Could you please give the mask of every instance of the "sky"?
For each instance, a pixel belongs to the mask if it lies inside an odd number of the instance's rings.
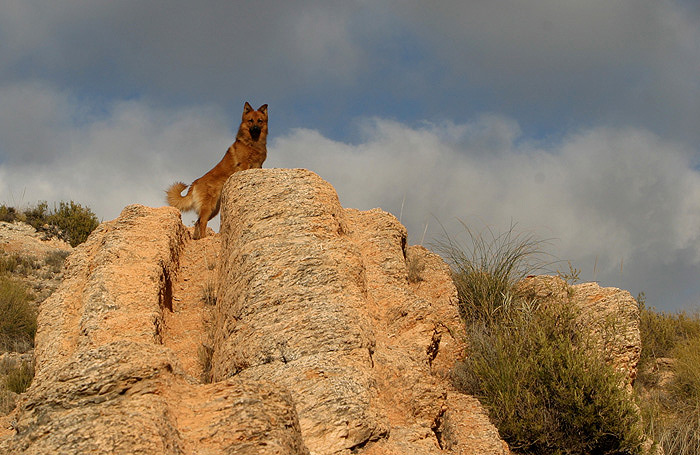
[[[447,235],[458,240],[465,237],[460,222],[476,232],[504,232],[511,228],[546,241],[546,250],[556,262],[550,271],[579,269],[581,279],[645,294],[648,305],[664,311],[700,310],[700,5],[696,0],[492,0],[421,2],[408,0],[338,1],[123,0],[116,2],[77,0],[0,0],[0,203],[26,208],[40,201],[73,200],[91,208],[101,220],[113,220],[129,203],[164,206],[164,189],[174,181],[192,182],[216,164],[234,139],[244,104],[269,105],[268,167],[307,168],[334,185],[343,206],[364,209],[379,207],[394,214],[409,230],[409,243],[432,247]],[[190,226],[196,218],[190,212],[182,218]]]

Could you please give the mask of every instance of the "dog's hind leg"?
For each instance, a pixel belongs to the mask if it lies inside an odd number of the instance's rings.
[[[198,218],[197,222],[195,223],[194,240],[203,238],[207,236],[206,230],[208,221],[216,215],[218,211],[218,199],[209,198],[207,201],[203,201],[199,209]]]
[[[207,218],[203,218],[200,214],[200,216],[196,222],[194,228],[194,234],[193,238],[196,240],[206,237]]]

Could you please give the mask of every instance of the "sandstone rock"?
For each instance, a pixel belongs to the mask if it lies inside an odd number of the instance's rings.
[[[450,385],[449,370],[464,351],[462,326],[457,312],[456,291],[444,261],[422,247],[407,247],[405,229],[392,215],[377,209],[364,212],[342,208],[332,187],[310,171],[257,169],[236,173],[226,185],[222,205],[222,234],[193,241],[175,209],[128,206],[117,220],[102,224],[69,258],[63,284],[41,307],[36,345],[36,377],[15,415],[14,434],[0,440],[0,453],[221,454],[508,454],[508,450],[476,399],[456,392]],[[210,375],[196,356],[203,343],[212,351]],[[208,284],[218,282],[215,307],[208,306],[202,296]],[[409,280],[407,257],[422,264]],[[202,385],[199,378],[209,376],[215,382]]]
[[[569,286],[561,278],[554,276],[534,276],[525,279],[517,285],[521,293],[544,304],[573,304],[580,310],[578,321],[584,331],[590,334],[594,343],[601,349],[609,363],[617,370],[623,373],[629,386],[633,384],[637,371],[637,366],[641,352],[641,339],[639,329],[639,309],[636,301],[629,292],[612,287],[602,288],[596,283],[585,283]]]
[[[508,453],[493,426],[488,421],[476,401],[467,410],[450,386],[447,373],[464,347],[456,334],[461,328],[456,305],[456,292],[446,265],[439,257],[419,247],[412,251],[425,262],[422,281],[412,284],[408,282],[406,230],[392,215],[377,209],[365,212],[342,208],[332,187],[313,173],[303,170],[253,170],[236,174],[225,186],[222,203],[222,261],[217,303],[214,380],[239,377],[270,380],[289,389],[296,404],[305,443],[312,454],[352,453]],[[450,429],[471,424],[471,431],[442,431],[444,421]],[[488,435],[489,443],[465,435]]]
[[[56,238],[48,238],[28,224],[21,222],[15,222],[11,223],[0,220],[0,250],[9,253],[15,253],[37,257],[42,257],[57,250],[69,252],[72,251],[72,247],[64,241]]]
[[[208,454],[231,453],[308,454],[301,440],[296,414],[289,394],[275,385],[237,379],[209,385],[198,385],[184,371],[175,352],[162,344],[165,331],[164,314],[172,310],[172,286],[183,246],[190,236],[180,222],[178,211],[170,208],[152,209],[129,205],[118,219],[102,225],[70,256],[65,280],[57,291],[41,305],[36,343],[36,376],[16,416],[16,434],[2,441],[0,453],[55,454],[108,453],[119,454]]]
[[[54,237],[48,237],[37,231],[30,225],[20,221],[10,222],[0,222],[0,260],[10,261],[15,260],[21,261],[21,265],[12,273],[17,279],[25,283],[33,298],[32,304],[37,305],[51,294],[62,281],[62,263],[65,258],[73,249],[68,243]]]

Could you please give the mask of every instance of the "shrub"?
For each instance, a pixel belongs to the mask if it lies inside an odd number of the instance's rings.
[[[675,412],[674,418],[667,420],[660,437],[660,441],[666,453],[682,455],[700,455],[700,336],[695,336],[678,344],[672,351],[672,355],[675,360],[674,365],[674,376],[671,386],[671,397],[673,401],[669,404]]]
[[[205,281],[202,290],[202,300],[206,305],[211,306],[216,306],[216,281],[213,279],[209,279]]]
[[[511,313],[507,324],[476,324],[472,326],[469,356],[457,365],[455,372],[456,384],[463,390],[478,397],[487,408],[501,435],[516,452],[527,454],[626,454],[641,453],[642,429],[640,418],[627,392],[619,386],[621,377],[587,346],[576,327],[574,313],[563,304],[554,308],[538,308],[531,312],[528,306],[522,311]]]
[[[672,386],[672,392],[676,398],[700,409],[700,336],[696,336],[676,346],[673,351],[673,357],[675,358],[674,371],[675,375]]]
[[[41,228],[46,224],[49,224],[48,220],[49,214],[48,205],[46,201],[39,201],[37,205],[24,211],[25,222],[29,224],[37,230]]]
[[[670,356],[676,345],[693,337],[700,336],[700,315],[690,315],[685,312],[679,312],[675,314],[654,311],[654,309],[646,307],[644,294],[639,294],[638,299],[640,311],[640,332],[642,339],[642,349],[640,362],[644,363],[652,359]]]
[[[18,213],[14,207],[8,207],[3,204],[0,207],[0,221],[13,222],[18,219]]]
[[[425,269],[426,265],[425,261],[421,255],[413,250],[409,250],[406,257],[406,261],[408,276],[408,281],[411,283],[417,283],[423,280],[422,274]]]
[[[476,395],[488,410],[501,435],[517,453],[529,454],[641,454],[642,428],[639,414],[627,392],[620,387],[621,378],[602,358],[576,326],[574,311],[565,302],[547,307],[525,299],[513,291],[514,284],[526,276],[545,267],[545,255],[540,248],[546,243],[531,236],[516,234],[513,226],[504,234],[497,235],[488,229],[484,236],[465,227],[471,247],[464,248],[450,239],[441,244],[441,250],[453,267],[453,277],[458,290],[461,312],[467,326],[469,351],[466,360],[457,363],[454,372],[455,385],[466,392]]]
[[[74,247],[86,240],[89,235],[99,224],[97,217],[90,209],[72,201],[68,202],[61,201],[56,209],[50,210],[47,201],[39,201],[36,206],[29,208],[22,213],[24,220],[21,216],[15,218],[26,222],[38,230],[44,230],[47,225],[55,228],[48,231],[66,241]]]
[[[10,255],[0,255],[0,273],[14,273],[26,276],[33,270],[40,268],[40,264],[32,257],[28,256],[21,256],[17,254]]]
[[[202,370],[200,378],[201,383],[212,383],[212,369],[213,367],[212,362],[214,351],[213,347],[206,343],[201,343],[198,349],[198,357],[200,366]]]
[[[700,315],[683,312],[671,313],[657,312],[646,306],[644,294],[640,294],[638,298],[640,309],[640,330],[642,341],[642,350],[637,381],[635,387],[638,397],[638,403],[643,414],[647,432],[663,449],[665,453],[677,455],[700,455]],[[659,382],[660,377],[656,362],[656,358],[672,358],[672,378],[670,384]]]
[[[17,399],[17,395],[1,387],[0,388],[0,416],[9,414],[16,406]]]
[[[0,258],[0,273],[14,273],[17,269],[19,265],[18,256],[14,255],[2,255]]]
[[[92,231],[99,225],[99,221],[93,212],[88,208],[71,201],[69,202],[60,202],[58,209],[55,209],[53,213],[48,216],[48,223],[56,226],[65,233],[65,240],[74,247],[84,242]]]
[[[47,255],[44,260],[45,264],[50,267],[51,272],[56,273],[60,272],[66,259],[70,252],[61,250],[56,250],[58,251],[53,251],[48,254]]]
[[[22,351],[32,347],[37,324],[35,311],[30,304],[30,297],[25,287],[22,283],[0,275],[0,349]]]

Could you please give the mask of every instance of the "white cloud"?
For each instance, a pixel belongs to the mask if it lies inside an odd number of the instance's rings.
[[[126,204],[139,203],[155,206],[164,205],[164,188],[175,180],[191,181],[205,172],[222,157],[236,134],[224,123],[226,117],[219,109],[212,107],[191,108],[172,112],[154,108],[139,102],[117,102],[100,114],[88,115],[83,105],[46,85],[32,82],[2,89],[0,93],[0,121],[0,133],[4,140],[0,147],[0,201],[18,205],[30,205],[39,200],[55,201],[71,199],[91,207],[103,219],[115,218]]]
[[[649,296],[675,295],[680,284],[671,275],[675,267],[700,267],[700,173],[694,170],[683,147],[667,142],[644,130],[599,128],[568,135],[557,144],[545,146],[520,141],[518,125],[510,119],[489,116],[468,124],[428,124],[417,129],[379,118],[364,125],[364,141],[355,145],[332,141],[311,130],[297,130],[271,143],[268,165],[278,167],[306,167],[317,172],[335,186],[344,206],[366,209],[378,206],[399,216],[408,228],[411,243],[420,243],[426,223],[430,225],[427,240],[442,234],[437,219],[454,235],[458,217],[477,229],[487,225],[498,232],[507,229],[511,222],[541,238],[553,238],[551,253],[584,269],[584,279],[599,279],[607,285],[641,287],[654,280],[663,282],[660,289],[630,289],[633,293],[645,290]],[[655,276],[633,275],[639,269]],[[669,276],[657,276],[665,266]]]
[[[492,114],[467,123],[427,123],[412,127],[396,121],[376,118],[361,122],[359,140],[352,144],[330,139],[312,129],[298,129],[270,138],[267,167],[304,167],[314,171],[334,185],[344,206],[365,209],[380,207],[397,215],[408,228],[411,243],[419,243],[428,222],[427,244],[441,233],[437,219],[454,233],[456,217],[477,228],[487,225],[500,232],[512,223],[543,238],[554,238],[550,252],[584,269],[584,279],[600,279],[604,284],[646,291],[648,296],[659,299],[682,288],[686,294],[700,293],[692,284],[678,282],[678,277],[700,268],[700,173],[693,169],[686,150],[641,129],[596,128],[570,134],[553,144],[537,144],[522,137],[517,121]],[[63,92],[32,82],[1,90],[0,119],[10,119],[18,111],[21,119],[2,126],[3,144],[0,149],[0,202],[29,205],[39,200],[73,200],[89,206],[103,219],[115,218],[127,204],[164,205],[163,190],[176,179],[189,183],[215,165],[233,139],[234,132],[219,108],[205,107],[168,111],[138,101],[116,102],[97,115]],[[28,143],[35,150],[52,150],[38,154],[18,152]],[[195,220],[192,213],[184,217],[186,224]],[[654,281],[656,289],[641,288]],[[685,299],[667,305],[689,304]],[[620,264],[624,264],[625,276],[620,277]]]

